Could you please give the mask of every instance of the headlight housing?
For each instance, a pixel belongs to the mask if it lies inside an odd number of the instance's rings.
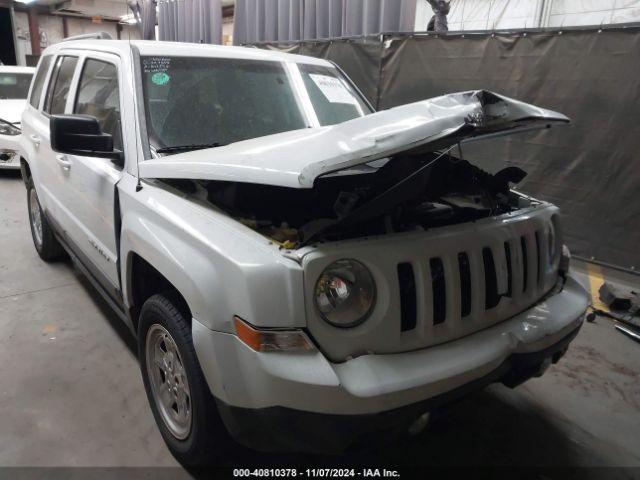
[[[17,127],[5,121],[0,120],[0,134],[5,135],[9,135],[14,136],[19,135],[21,134],[21,130]]]
[[[319,277],[315,287],[314,298],[316,306],[324,320],[334,326],[344,328],[354,327],[364,322],[370,314],[375,303],[376,289],[373,278],[369,270],[360,262],[350,259],[341,259],[328,266]]]

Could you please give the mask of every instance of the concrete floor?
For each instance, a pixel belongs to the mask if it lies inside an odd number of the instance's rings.
[[[25,191],[19,176],[0,172],[0,435],[0,466],[89,466],[108,467],[131,466],[178,466],[163,443],[147,404],[135,353],[135,342],[101,299],[69,263],[47,264],[40,260],[33,247],[28,226]],[[599,317],[595,323],[585,325],[566,357],[542,378],[533,380],[513,391],[497,384],[458,403],[447,416],[433,423],[427,432],[392,446],[342,457],[271,456],[239,450],[237,457],[228,459],[228,465],[380,464],[402,466],[432,465],[441,466],[615,466],[640,467],[640,345],[614,331],[611,321]],[[639,468],[623,471],[622,478],[640,476]],[[588,469],[583,476],[600,476],[602,469]],[[588,285],[585,275],[578,275]]]

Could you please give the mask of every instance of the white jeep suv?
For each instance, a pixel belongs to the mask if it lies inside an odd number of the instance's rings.
[[[587,304],[586,292],[568,275],[568,252],[563,246],[557,207],[510,190],[526,174],[514,166],[491,175],[459,157],[464,143],[484,137],[568,123],[566,116],[484,91],[460,92],[376,113],[339,68],[324,60],[254,49],[145,41],[77,40],[53,45],[44,52],[23,118],[22,163],[34,244],[44,261],[59,259],[65,250],[137,337],[144,385],[159,429],[173,454],[184,464],[210,463],[235,440],[259,450],[339,451],[383,433],[384,438],[423,427],[428,414],[470,391],[497,381],[514,387],[559,359],[579,330]]]

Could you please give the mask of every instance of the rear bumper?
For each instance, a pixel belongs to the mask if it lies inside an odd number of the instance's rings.
[[[282,450],[340,451],[355,443],[365,434],[370,439],[373,432],[405,431],[419,415],[458,398],[471,391],[500,380],[513,386],[535,375],[546,359],[557,360],[577,333],[582,324],[588,301],[587,293],[570,277],[561,291],[548,296],[530,309],[506,321],[458,340],[417,351],[383,355],[364,355],[339,364],[330,363],[320,352],[302,354],[284,353],[257,353],[239,341],[235,335],[211,331],[194,319],[193,326],[194,345],[211,390],[218,402],[223,419],[231,433],[242,443],[261,450]]]
[[[4,169],[19,170],[20,168],[20,160],[19,145],[20,135],[14,136],[0,135],[0,170]]]

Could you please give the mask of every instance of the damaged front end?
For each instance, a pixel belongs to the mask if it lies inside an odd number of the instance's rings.
[[[511,212],[530,205],[531,200],[510,190],[509,184],[519,182],[526,174],[514,166],[492,175],[450,154],[420,154],[420,159],[407,155],[392,158],[379,168],[372,167],[369,173],[334,175],[317,179],[313,189],[302,189],[231,182],[207,181],[199,182],[199,186],[207,191],[207,200],[240,222],[287,249],[299,248],[312,242],[329,241],[418,230],[473,221],[487,217]]]
[[[492,175],[453,154],[462,143],[481,138],[491,137],[568,123],[569,119],[563,115],[484,91],[475,91],[448,95],[379,112],[331,126],[292,131],[249,140],[215,148],[153,159],[139,164],[142,178],[160,178],[190,193],[200,192],[200,196],[241,223],[288,249],[295,249],[313,243],[418,230],[474,221],[515,211],[529,206],[535,201],[511,191],[511,185],[520,182],[527,174],[519,168],[510,167]]]

